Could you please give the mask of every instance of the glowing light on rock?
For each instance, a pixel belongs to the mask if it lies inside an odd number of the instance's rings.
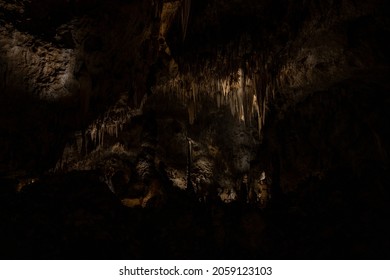
[[[217,107],[228,106],[232,114],[239,120],[249,125],[254,119],[258,124],[258,129],[260,133],[265,123],[265,116],[267,113],[267,106],[270,94],[274,95],[274,85],[266,78],[262,77],[260,71],[252,68],[248,65],[241,67],[225,75],[217,75],[212,67],[202,68],[194,72],[180,73],[174,78],[163,84],[155,86],[154,90],[156,93],[170,96],[174,95],[187,106],[190,125],[195,122],[197,114],[200,110],[205,97],[212,98],[215,102]]]
[[[88,128],[86,132],[89,136],[93,143],[99,147],[104,145],[104,138],[106,134],[112,137],[118,137],[120,132],[123,130],[124,125],[130,121],[132,117],[142,114],[142,109],[144,101],[141,104],[141,108],[138,109],[134,109],[129,106],[127,102],[127,93],[125,92],[115,105],[109,108],[104,115],[93,122]]]

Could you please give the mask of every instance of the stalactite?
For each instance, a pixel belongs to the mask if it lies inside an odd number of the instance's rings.
[[[262,125],[262,118],[260,112],[258,115],[258,126],[259,134],[261,131],[263,126]]]
[[[97,130],[95,123],[94,125],[93,123],[90,127],[90,131],[89,129],[91,140],[94,141],[92,142],[96,144]]]
[[[232,114],[247,125],[251,125],[252,121],[257,119],[260,133],[265,124],[267,109],[267,105],[275,96],[275,91],[278,86],[278,81],[281,77],[272,76],[269,71],[270,65],[266,57],[258,54],[249,54],[251,47],[251,43],[250,38],[243,36],[240,41],[238,46],[232,43],[227,45],[224,49],[215,50],[215,59],[212,61],[206,58],[200,57],[189,58],[182,67],[182,71],[174,78],[163,84],[157,85],[155,91],[164,95],[168,98],[174,97],[187,105],[188,114],[190,123],[193,123],[197,115],[200,111],[204,102],[210,98],[215,101],[217,107],[227,106]]]
[[[162,8],[163,4],[161,0],[153,0],[152,2],[152,6],[154,6],[154,15],[155,19],[157,19],[161,18]]]
[[[191,126],[194,122],[195,118],[195,111],[194,104],[190,101],[189,105],[188,106],[189,124],[190,122]]]
[[[89,136],[95,146],[100,147],[104,145],[104,138],[106,134],[112,137],[118,137],[121,130],[123,130],[125,124],[129,122],[133,116],[138,115],[142,113],[142,107],[146,100],[142,100],[140,109],[132,109],[127,103],[127,95],[122,95],[118,102],[108,109],[108,110],[102,117],[98,119],[90,125],[86,131],[86,136]]]
[[[106,131],[106,127],[104,122],[103,121],[101,128],[101,139],[100,137],[101,143],[100,141],[99,146],[103,146],[104,144],[104,135]]]
[[[217,107],[220,108],[221,106],[221,100],[222,102],[221,97],[218,93],[216,98],[217,102]]]
[[[235,106],[234,102],[235,103],[233,98],[229,98],[229,103],[232,116],[233,115],[235,115]]]
[[[186,36],[189,19],[191,4],[191,0],[183,0],[182,4],[181,13],[181,22],[183,41],[184,41]]]

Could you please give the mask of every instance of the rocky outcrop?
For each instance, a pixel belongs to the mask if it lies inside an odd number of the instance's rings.
[[[114,103],[121,93],[128,93],[131,106],[136,107],[140,105],[143,97],[147,92],[146,86],[150,67],[155,61],[158,49],[161,7],[154,2],[92,1],[46,1],[39,4],[28,1],[0,1],[0,11],[2,15],[0,27],[0,85],[3,115],[1,123],[7,125],[1,129],[11,136],[0,139],[11,150],[4,161],[13,162],[14,167],[3,163],[7,168],[27,171],[32,167],[26,167],[23,159],[15,155],[22,151],[29,159],[39,165],[39,157],[51,163],[45,167],[40,167],[32,172],[41,172],[56,161],[64,145],[63,138],[72,131],[85,129],[88,124],[107,109],[107,104]],[[26,125],[18,123],[18,119],[36,119]],[[9,138],[17,138],[20,144],[8,143]],[[32,130],[34,135],[24,132],[19,134],[15,131]],[[44,134],[49,135],[51,144],[44,140]],[[26,151],[25,146],[35,149],[35,153]],[[52,145],[51,149],[45,150]]]
[[[43,100],[55,100],[68,97],[83,103],[88,103],[88,99],[129,90],[130,81],[129,77],[133,77],[137,72],[152,63],[152,47],[149,43],[152,37],[157,35],[155,29],[159,27],[153,25],[155,7],[150,3],[115,3],[100,1],[92,1],[86,5],[79,2],[72,3],[68,1],[47,1],[45,11],[37,4],[33,4],[28,1],[19,1],[13,4],[2,1],[3,13],[14,14],[11,18],[3,19],[1,34],[1,55],[3,63],[1,70],[3,79],[2,86],[4,94],[8,92],[19,91]],[[82,9],[86,11],[78,13]]]

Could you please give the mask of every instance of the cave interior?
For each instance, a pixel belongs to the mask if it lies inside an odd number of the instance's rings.
[[[0,256],[4,259],[355,259],[390,258],[389,202],[390,86],[390,4],[384,0],[60,0],[0,0]]]

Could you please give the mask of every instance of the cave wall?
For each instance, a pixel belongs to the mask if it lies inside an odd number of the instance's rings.
[[[2,135],[1,142],[8,148],[1,160],[3,169],[27,173],[42,172],[56,162],[61,154],[69,134],[76,130],[84,129],[93,119],[97,117],[124,92],[131,96],[130,101],[135,107],[139,105],[147,92],[146,83],[150,66],[153,62],[158,51],[156,46],[159,33],[161,7],[150,2],[102,1],[46,1],[38,3],[27,1],[1,1],[0,6],[1,17],[0,34],[0,60],[2,112]]]

